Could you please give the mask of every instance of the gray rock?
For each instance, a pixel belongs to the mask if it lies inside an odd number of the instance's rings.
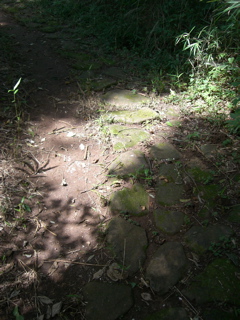
[[[111,135],[113,145],[113,149],[117,151],[123,149],[130,148],[136,145],[140,142],[147,140],[150,136],[151,135],[147,132],[143,130],[137,128],[133,128],[125,126],[119,125],[110,125],[109,127],[109,131]]]
[[[133,305],[133,301],[131,289],[129,286],[122,284],[115,284],[95,282],[90,282],[84,287],[83,291],[83,295],[84,299],[87,303],[86,308],[86,312],[85,316],[87,320],[114,320],[125,314]]]
[[[240,273],[240,269],[234,265],[227,259],[218,258],[208,265],[203,272],[194,278],[194,282],[187,289],[183,290],[184,295],[191,300],[195,300],[199,304],[203,304],[211,302],[221,302],[234,304],[240,306],[240,279],[236,276]]]
[[[198,226],[194,226],[185,234],[185,238],[186,242],[191,249],[195,252],[199,254],[201,254],[207,251],[213,242],[214,243],[218,243],[222,236],[223,237],[229,237],[233,234],[233,230],[230,227],[221,225],[210,225],[212,226],[204,227]]]
[[[184,188],[182,183],[182,179],[180,173],[176,168],[174,164],[161,164],[159,171],[159,181],[156,188],[156,202],[161,205],[167,206],[176,204],[180,202],[180,200],[183,196],[184,192]]]
[[[132,150],[121,154],[120,156],[115,159],[109,167],[109,175],[125,176],[131,174],[135,174],[139,172],[140,170],[144,169],[149,168],[149,166],[146,160],[144,153],[138,150]]]
[[[159,292],[160,294],[164,294],[182,278],[187,270],[188,262],[181,244],[177,242],[169,242],[161,246],[154,255],[149,264],[146,271],[146,278],[150,281],[150,285],[153,290]]]
[[[142,266],[146,258],[146,249],[148,244],[146,234],[144,229],[129,222],[120,217],[116,217],[110,221],[107,231],[106,239],[112,250],[119,264],[123,265],[125,270],[131,275],[138,271]]]
[[[181,156],[181,154],[176,150],[174,146],[168,143],[159,143],[161,144],[157,144],[151,147],[150,152],[151,156],[156,159],[159,160],[164,160],[166,159],[171,160],[175,160],[180,158]]]
[[[122,106],[120,107],[127,106],[135,106],[150,102],[149,98],[142,95],[133,93],[134,92],[127,90],[116,89],[108,91],[106,94],[102,95],[102,100],[107,103],[117,106]]]
[[[139,216],[147,214],[149,209],[149,196],[148,194],[142,186],[138,184],[135,184],[131,189],[127,188],[125,188],[112,194],[110,197],[110,210],[113,215],[119,214],[122,213],[127,213],[131,215]]]
[[[185,309],[183,308],[165,308],[161,310],[150,315],[143,319],[146,320],[189,320],[189,317],[188,317]]]
[[[184,215],[182,212],[174,211],[170,211],[159,209],[158,209],[154,211],[154,217],[155,223],[157,228],[163,232],[171,235],[175,234],[180,231],[181,228],[184,222]]]

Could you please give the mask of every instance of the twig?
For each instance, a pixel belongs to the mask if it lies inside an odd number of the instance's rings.
[[[93,264],[89,263],[79,262],[69,260],[61,259],[53,259],[49,260],[45,260],[42,262],[46,263],[51,262],[61,262],[73,264],[82,265],[97,267],[105,267],[108,265]]]

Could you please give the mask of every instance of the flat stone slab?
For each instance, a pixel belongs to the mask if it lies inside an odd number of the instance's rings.
[[[121,265],[124,265],[124,270],[128,272],[129,275],[131,275],[138,271],[142,266],[146,258],[146,250],[148,243],[145,231],[144,229],[131,223],[120,217],[114,217],[110,222],[107,229],[107,234],[106,239],[112,250],[117,260]]]
[[[109,131],[111,135],[113,145],[113,149],[117,151],[123,149],[130,148],[136,145],[140,142],[147,140],[150,136],[151,135],[147,132],[143,130],[137,128],[133,128],[125,126],[117,125],[110,125],[109,127]]]
[[[191,300],[195,300],[197,304],[202,304],[212,302],[221,302],[234,304],[240,306],[240,281],[237,276],[240,272],[240,268],[237,267],[228,260],[226,259],[218,258],[212,262],[207,266],[203,272],[194,278],[194,282],[188,288],[183,291],[184,295]]]
[[[159,170],[159,180],[157,184],[156,191],[156,202],[161,205],[165,206],[169,206],[174,205],[179,203],[184,194],[184,187],[182,183],[182,179],[180,173],[176,168],[177,167],[173,164],[161,164]]]
[[[148,194],[143,187],[139,184],[135,184],[131,189],[127,188],[125,188],[119,191],[117,191],[110,196],[110,210],[113,215],[124,213],[129,214],[135,216],[141,216],[147,214],[149,209],[149,196]]]
[[[146,160],[144,153],[139,150],[133,150],[123,153],[115,159],[109,167],[108,175],[115,175],[119,177],[123,177],[132,174],[136,174],[141,172],[139,171],[149,168],[149,166]]]
[[[109,91],[102,96],[102,100],[106,103],[117,106],[122,106],[120,107],[127,106],[137,106],[150,102],[150,98],[144,96],[139,94],[136,94],[129,90],[114,89]]]
[[[83,296],[85,301],[87,302],[86,307],[86,312],[85,316],[86,320],[116,320],[127,312],[133,305],[133,301],[131,288],[124,284],[115,284],[96,282],[89,282],[83,289]]]
[[[187,270],[188,262],[184,252],[183,247],[179,242],[169,242],[164,244],[156,251],[147,268],[146,273],[146,278],[150,281],[150,285],[153,290],[160,293],[160,294],[164,294],[182,278]]]
[[[174,146],[168,143],[158,143],[160,144],[153,145],[150,150],[150,155],[154,158],[158,160],[176,160],[180,158],[181,156],[181,154],[176,150]]]
[[[167,234],[173,235],[179,232],[184,222],[184,214],[181,212],[158,209],[154,211],[154,219],[156,227],[163,232]]]
[[[199,254],[206,252],[213,243],[218,243],[221,239],[223,237],[229,237],[233,234],[233,230],[230,227],[222,225],[210,225],[212,226],[204,227],[198,226],[194,226],[185,234],[185,238],[186,242],[191,249],[195,252]]]
[[[107,113],[102,115],[103,120],[111,118],[112,121],[116,123],[133,124],[137,124],[141,123],[145,121],[154,119],[158,117],[157,113],[151,109],[147,107],[144,107],[138,110],[128,110],[110,111]]]
[[[165,308],[161,310],[150,315],[143,319],[146,320],[189,320],[189,318],[185,309],[183,308]]]

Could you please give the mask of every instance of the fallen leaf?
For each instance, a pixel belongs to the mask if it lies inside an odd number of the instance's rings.
[[[55,303],[52,307],[52,314],[51,312],[52,317],[53,317],[58,314],[60,313],[62,306],[62,302],[57,302],[59,303]]]
[[[105,271],[106,267],[102,268],[104,269],[101,269],[95,273],[94,272],[93,279],[93,280],[97,280],[97,279],[101,278]]]
[[[141,296],[143,300],[148,301],[152,301],[152,298],[150,294],[148,293],[142,293]]]
[[[51,304],[53,303],[53,300],[45,296],[37,296],[37,298],[39,301],[40,302],[43,304],[48,304],[46,305]]]

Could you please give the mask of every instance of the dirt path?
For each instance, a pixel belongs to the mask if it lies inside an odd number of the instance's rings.
[[[2,319],[20,319],[13,315],[13,309],[16,305],[25,319],[43,319],[43,315],[48,319],[85,319],[85,301],[82,296],[82,289],[93,279],[111,282],[105,273],[106,267],[115,261],[103,234],[106,222],[112,220],[111,207],[108,202],[111,193],[131,185],[131,179],[120,181],[116,175],[113,180],[108,178],[108,169],[119,153],[114,148],[114,135],[109,133],[110,117],[104,122],[102,117],[97,117],[98,110],[104,108],[99,96],[105,91],[84,90],[81,80],[87,70],[81,70],[81,77],[77,77],[70,60],[65,59],[58,54],[61,50],[62,42],[61,34],[57,34],[53,37],[20,25],[8,15],[0,11],[0,26],[13,40],[15,48],[19,54],[19,60],[15,61],[18,66],[16,79],[21,78],[29,115],[27,127],[18,143],[20,149],[19,158],[12,162],[2,161],[2,170],[10,171],[20,193],[14,195],[14,205],[23,215],[17,224],[7,225],[2,223],[1,231],[3,242],[1,252],[9,269],[3,272],[6,276],[6,280],[0,288],[2,296]],[[208,220],[207,224],[222,222],[229,224],[225,219],[219,216],[198,216],[201,199],[204,195],[204,189],[201,196],[194,194],[195,180],[187,174],[185,186],[186,193],[178,205],[172,204],[175,210],[180,208],[185,214],[184,227],[175,234],[165,234],[157,229],[153,213],[159,206],[151,198],[148,215],[127,217],[128,222],[140,225],[146,231],[148,244],[145,266],[123,283],[134,288],[135,305],[120,319],[127,320],[142,320],[152,313],[167,307],[182,308],[187,310],[188,317],[179,313],[179,319],[201,318],[203,307],[190,302],[178,293],[185,285],[184,281],[165,295],[158,295],[151,289],[145,279],[145,270],[155,251],[166,242],[178,241],[185,244],[183,235],[190,227],[197,225],[203,227],[204,221]],[[190,116],[178,116],[179,108],[165,105],[159,97],[149,104],[163,120],[150,120],[144,124],[134,123],[129,126],[135,130],[143,128],[149,135],[147,142],[143,141],[131,149],[138,149],[145,153],[150,165],[152,184],[147,186],[147,191],[154,196],[156,189],[155,181],[170,182],[163,174],[159,176],[159,167],[163,163],[172,165],[176,159],[157,162],[149,156],[150,148],[160,142],[169,142],[181,151],[181,159],[184,168],[193,160],[200,165],[202,169],[216,169],[214,161],[206,156],[198,147],[204,144],[214,145],[223,152],[227,159],[229,151],[222,148],[222,141],[227,138],[224,132],[216,136],[214,130],[210,135],[208,125],[201,120]],[[191,255],[191,250],[185,247],[191,265],[185,279],[191,278],[205,267],[213,256],[206,254],[199,264],[198,256]],[[208,131],[208,137],[199,144],[194,144],[196,135],[195,130],[200,125],[202,138]],[[126,89],[129,77],[123,80],[117,80],[114,88]],[[238,204],[238,199],[232,199],[230,194],[226,206],[219,202],[220,209]],[[101,72],[106,71],[103,66],[92,76],[102,82]],[[207,184],[216,177],[213,175],[200,177]],[[173,123],[181,120],[182,126],[170,126],[165,123],[170,119]],[[234,163],[228,171],[234,174],[239,169]],[[221,181],[227,177],[216,176]],[[236,225],[233,231],[240,232]],[[99,130],[108,132],[104,136]],[[174,115],[170,116],[170,108]],[[171,319],[159,317],[155,319]],[[191,182],[194,186],[190,191]]]

